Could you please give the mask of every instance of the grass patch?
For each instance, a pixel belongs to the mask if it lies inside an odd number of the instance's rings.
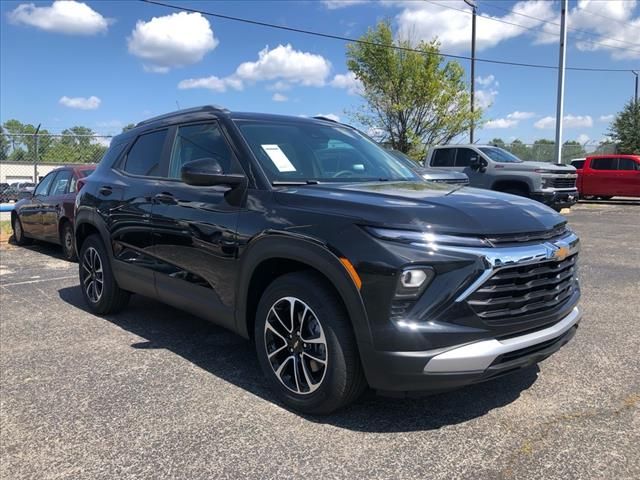
[[[5,220],[7,221],[0,221],[0,242],[7,242],[8,240],[13,234],[11,223],[9,220]]]

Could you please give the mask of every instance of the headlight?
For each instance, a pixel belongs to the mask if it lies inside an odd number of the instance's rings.
[[[471,237],[423,232],[407,230],[392,229],[373,227],[365,227],[368,232],[375,237],[380,239],[394,241],[420,246],[433,245],[433,246],[442,245],[452,245],[470,247],[492,247],[491,243],[487,240],[479,237]]]

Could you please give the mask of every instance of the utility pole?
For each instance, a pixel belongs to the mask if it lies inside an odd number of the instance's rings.
[[[635,103],[637,107],[638,101],[638,92],[639,76],[640,72],[631,70],[633,71],[631,71],[635,76]]]
[[[33,176],[34,180],[34,184],[38,184],[38,170],[37,165],[38,167],[39,147],[39,136],[38,134],[41,127],[41,124],[39,124],[34,134],[34,146],[35,144],[34,153],[35,156],[34,161],[34,172]]]
[[[561,7],[561,21],[560,46],[558,76],[557,99],[555,147],[555,162],[559,164],[562,163],[562,128],[563,120],[564,98],[565,77],[566,55],[567,32],[566,27],[566,18],[568,7],[568,0],[562,0]]]
[[[464,0],[466,4],[472,8],[472,30],[471,53],[471,74],[470,97],[470,103],[471,101],[470,110],[472,115],[474,114],[475,106],[475,62],[476,40],[476,26],[477,6],[474,0]],[[474,144],[474,122],[472,119],[470,127],[470,143]]]

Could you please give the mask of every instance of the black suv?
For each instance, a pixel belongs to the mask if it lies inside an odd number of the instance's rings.
[[[574,334],[581,316],[576,306],[580,294],[576,274],[579,240],[560,215],[542,204],[507,194],[425,181],[374,142],[348,126],[327,120],[234,112],[215,107],[201,107],[153,118],[114,138],[107,153],[76,199],[76,237],[81,289],[90,309],[102,315],[124,308],[131,292],[149,296],[213,321],[255,342],[258,358],[267,380],[286,405],[308,413],[328,413],[356,399],[367,386],[382,392],[441,391],[484,380],[536,363],[561,348]]]

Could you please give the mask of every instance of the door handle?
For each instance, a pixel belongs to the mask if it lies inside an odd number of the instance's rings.
[[[167,204],[175,204],[176,202],[175,197],[171,194],[166,192],[162,192],[155,195],[154,198],[158,203]]]
[[[112,187],[108,186],[103,186],[97,191],[101,194],[105,196],[107,196],[111,195],[112,191]]]

